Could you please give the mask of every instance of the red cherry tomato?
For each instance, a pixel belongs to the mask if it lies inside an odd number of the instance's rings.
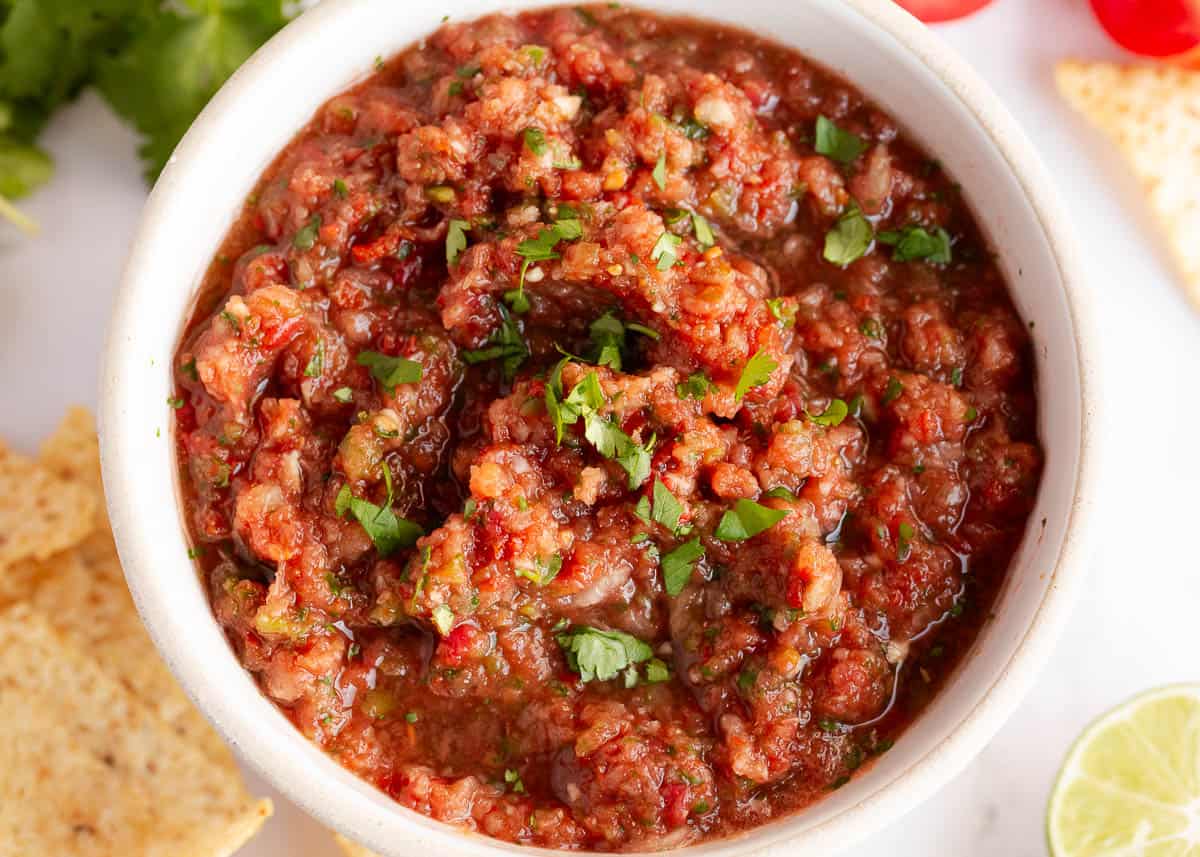
[[[1200,6],[1190,0],[1091,0],[1092,7],[1103,28],[1119,45],[1136,54],[1154,57],[1166,57],[1184,53],[1200,44]]]
[[[932,23],[953,20],[973,13],[989,4],[992,0],[894,0],[901,6],[923,22]]]

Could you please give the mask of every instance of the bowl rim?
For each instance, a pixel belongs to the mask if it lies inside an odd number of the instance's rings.
[[[793,830],[796,814],[760,828],[751,848],[735,837],[686,847],[690,854],[765,852],[800,835],[804,843],[826,853],[843,848],[890,823],[949,781],[981,750],[1025,696],[1056,643],[1080,591],[1092,540],[1097,462],[1102,441],[1094,331],[1098,330],[1085,295],[1082,257],[1070,222],[1047,170],[1020,126],[972,68],[935,34],[889,0],[807,0],[850,7],[867,24],[875,24],[932,72],[990,139],[1024,193],[1057,266],[1074,339],[1074,355],[1079,377],[1080,432],[1073,493],[1062,540],[1043,596],[1009,658],[969,709],[953,718],[939,743],[890,781],[837,814],[800,832]],[[137,504],[133,500],[134,470],[122,455],[120,366],[127,361],[142,270],[148,263],[148,243],[159,229],[175,189],[176,178],[205,144],[206,129],[303,37],[347,6],[372,0],[326,0],[292,22],[243,65],[208,104],[175,151],[147,203],[116,296],[101,368],[99,419],[103,476],[112,524],[130,591],[154,642],[187,693],[248,764],[307,813],[385,853],[401,846],[361,815],[367,800],[343,783],[307,786],[302,761],[289,764],[293,777],[284,776],[279,752],[304,756],[304,747],[326,756],[295,729],[273,736],[274,724],[255,724],[229,700],[212,693],[197,657],[171,642],[170,619],[160,609],[163,591],[142,559],[132,533],[139,529]],[[398,804],[393,815],[411,829],[417,841],[453,852],[558,854],[550,849],[515,846],[438,823],[415,823]],[[514,9],[527,4],[513,0]]]

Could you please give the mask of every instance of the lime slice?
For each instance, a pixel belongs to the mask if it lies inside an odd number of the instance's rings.
[[[1093,723],[1071,748],[1053,790],[1048,810],[1047,831],[1050,853],[1056,857],[1200,857],[1200,685],[1178,685],[1151,691],[1135,697]]]

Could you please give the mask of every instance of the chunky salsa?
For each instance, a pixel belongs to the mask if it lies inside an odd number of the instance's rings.
[[[608,4],[448,23],[324,106],[265,174],[215,260],[177,355],[176,435],[189,525],[218,619],[246,668],[302,732],[347,767],[417,812],[504,840],[568,849],[625,850],[675,847],[762,824],[821,798],[886,749],[932,696],[985,621],[1036,497],[1040,468],[1030,341],[955,182],[858,91],[788,49],[737,30]]]

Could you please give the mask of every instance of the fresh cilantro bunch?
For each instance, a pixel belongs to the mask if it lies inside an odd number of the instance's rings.
[[[288,20],[283,0],[0,0],[0,198],[0,214],[30,227],[9,201],[26,195],[51,177],[51,159],[36,144],[38,134],[53,112],[89,85],[96,85],[109,104],[144,137],[140,151],[149,180],[156,177],[192,120],[233,71]]]

